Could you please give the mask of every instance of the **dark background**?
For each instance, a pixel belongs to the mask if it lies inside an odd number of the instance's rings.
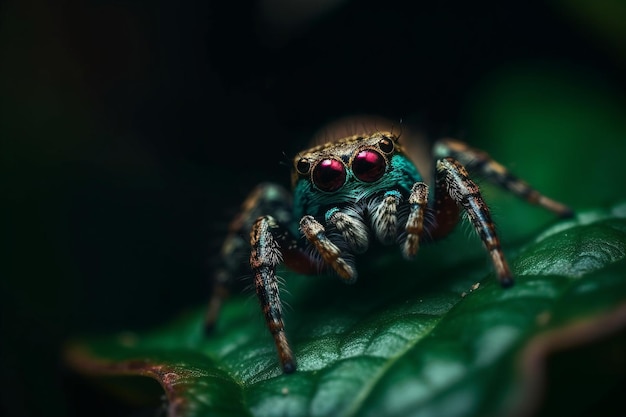
[[[59,356],[63,342],[75,335],[148,328],[204,302],[209,290],[210,255],[216,251],[229,219],[249,189],[261,179],[289,183],[284,153],[290,158],[321,125],[337,117],[358,113],[378,114],[420,128],[430,136],[455,135],[470,139],[481,134],[470,108],[477,90],[501,69],[528,65],[565,68],[623,98],[626,56],[625,11],[617,2],[541,1],[500,2],[435,1],[423,2],[328,1],[294,6],[288,1],[78,1],[8,0],[0,5],[0,137],[2,141],[2,248],[0,364],[0,414],[11,416],[65,415],[72,408],[64,389],[66,371]]]

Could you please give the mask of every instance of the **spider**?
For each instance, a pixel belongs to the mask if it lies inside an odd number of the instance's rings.
[[[286,337],[276,270],[282,264],[297,272],[305,274],[333,273],[346,283],[353,283],[358,278],[354,255],[366,252],[371,242],[376,240],[385,245],[398,245],[404,258],[411,259],[417,254],[420,244],[441,238],[451,232],[464,212],[489,254],[498,280],[504,288],[513,285],[513,276],[502,250],[489,209],[476,184],[468,174],[470,170],[531,203],[540,205],[562,217],[572,216],[572,211],[568,207],[541,194],[514,175],[484,152],[453,139],[438,140],[432,148],[435,164],[433,175],[432,191],[414,161],[430,153],[423,149],[413,157],[406,150],[412,143],[403,144],[392,129],[384,130],[363,125],[361,132],[316,144],[296,155],[292,163],[291,193],[279,185],[263,183],[256,187],[243,203],[241,211],[230,224],[229,233],[221,249],[221,265],[214,275],[214,287],[206,318],[207,331],[213,328],[233,278],[239,276],[243,262],[248,256],[255,288],[267,325],[275,343],[282,371],[291,374],[296,368],[295,358]]]

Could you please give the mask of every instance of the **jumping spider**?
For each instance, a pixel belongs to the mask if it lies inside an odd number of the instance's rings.
[[[504,255],[488,208],[477,186],[467,173],[468,169],[531,203],[537,204],[563,217],[573,214],[569,208],[539,193],[483,152],[454,139],[439,140],[434,145],[432,154],[436,160],[432,193],[414,162],[392,130],[364,129],[363,132],[313,146],[301,152],[292,160],[292,193],[277,185],[266,183],[257,186],[244,202],[240,214],[231,222],[229,234],[222,247],[221,256],[222,265],[215,274],[213,292],[206,318],[207,329],[211,329],[216,322],[222,302],[228,293],[229,283],[238,276],[244,259],[248,257],[256,291],[268,327],[274,339],[283,373],[290,373],[296,370],[295,359],[285,334],[276,269],[282,264],[299,273],[310,274],[333,272],[346,283],[353,283],[357,278],[355,254],[364,253],[373,239],[386,245],[399,244],[404,259],[414,258],[421,242],[435,240],[448,234],[456,226],[462,210],[489,252],[498,280],[504,288],[513,284],[513,277]],[[249,241],[243,238],[249,234]]]

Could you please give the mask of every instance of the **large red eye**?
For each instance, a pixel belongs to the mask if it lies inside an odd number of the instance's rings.
[[[360,180],[366,182],[373,182],[382,177],[385,172],[386,166],[386,162],[383,156],[379,153],[373,150],[361,150],[355,157],[352,163],[352,169],[355,176]]]
[[[338,190],[344,184],[346,177],[346,171],[344,165],[339,161],[335,159],[324,159],[315,166],[313,170],[312,177],[314,184],[323,191],[329,192]]]

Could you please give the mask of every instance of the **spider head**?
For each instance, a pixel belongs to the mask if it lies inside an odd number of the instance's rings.
[[[301,180],[308,181],[314,190],[325,193],[332,193],[340,191],[347,183],[360,182],[366,184],[375,183],[382,178],[389,169],[391,156],[400,150],[396,137],[389,133],[377,133],[366,137],[356,135],[314,147],[303,152],[294,158],[292,181],[294,186]]]
[[[313,147],[298,154],[293,161],[292,184],[294,188],[294,204],[296,216],[306,214],[315,216],[321,214],[328,206],[342,206],[354,204],[375,194],[380,194],[395,188],[401,191],[410,190],[410,186],[421,178],[412,162],[405,156],[396,136],[388,132],[377,132],[370,135],[355,135]]]

